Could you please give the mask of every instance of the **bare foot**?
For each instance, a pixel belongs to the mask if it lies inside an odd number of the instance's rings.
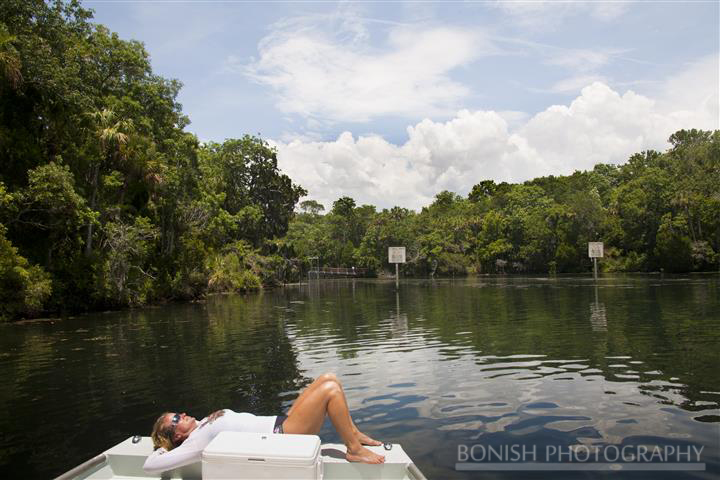
[[[349,448],[345,457],[350,462],[358,462],[372,464],[380,464],[385,462],[385,456],[377,454],[361,446],[352,452]]]
[[[356,435],[356,436],[362,445],[373,446],[381,446],[382,442],[375,440],[363,433],[358,431]]]

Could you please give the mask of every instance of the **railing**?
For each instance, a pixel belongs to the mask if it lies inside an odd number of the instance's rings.
[[[100,465],[104,464],[107,460],[107,456],[103,453],[98,455],[77,466],[61,475],[54,480],[73,480],[83,475],[90,471],[92,469]]]
[[[408,472],[412,477],[415,480],[427,480],[427,479],[414,463],[410,463],[407,467]]]
[[[319,269],[315,268],[309,271],[308,274],[310,277],[317,276],[315,277],[326,276],[338,276],[357,277],[361,277],[366,275],[368,270],[364,268],[346,267],[320,267]]]

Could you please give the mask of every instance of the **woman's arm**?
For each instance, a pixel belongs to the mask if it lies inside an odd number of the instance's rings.
[[[169,470],[190,464],[201,460],[201,450],[198,450],[191,444],[184,443],[184,444],[170,451],[160,448],[154,451],[147,459],[144,464],[143,468],[147,473],[154,474]]]

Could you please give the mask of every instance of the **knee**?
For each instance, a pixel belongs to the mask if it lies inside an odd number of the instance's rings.
[[[337,377],[334,373],[327,373],[320,375],[317,379],[320,383],[324,383],[331,382],[335,383],[340,384],[340,382]]]
[[[325,381],[320,387],[325,395],[328,397],[332,397],[342,393],[342,389],[338,383],[333,381]]]

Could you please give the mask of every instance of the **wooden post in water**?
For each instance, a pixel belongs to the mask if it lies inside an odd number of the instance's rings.
[[[397,262],[395,265],[396,274],[395,276],[396,282],[396,290],[399,289],[399,265]]]

